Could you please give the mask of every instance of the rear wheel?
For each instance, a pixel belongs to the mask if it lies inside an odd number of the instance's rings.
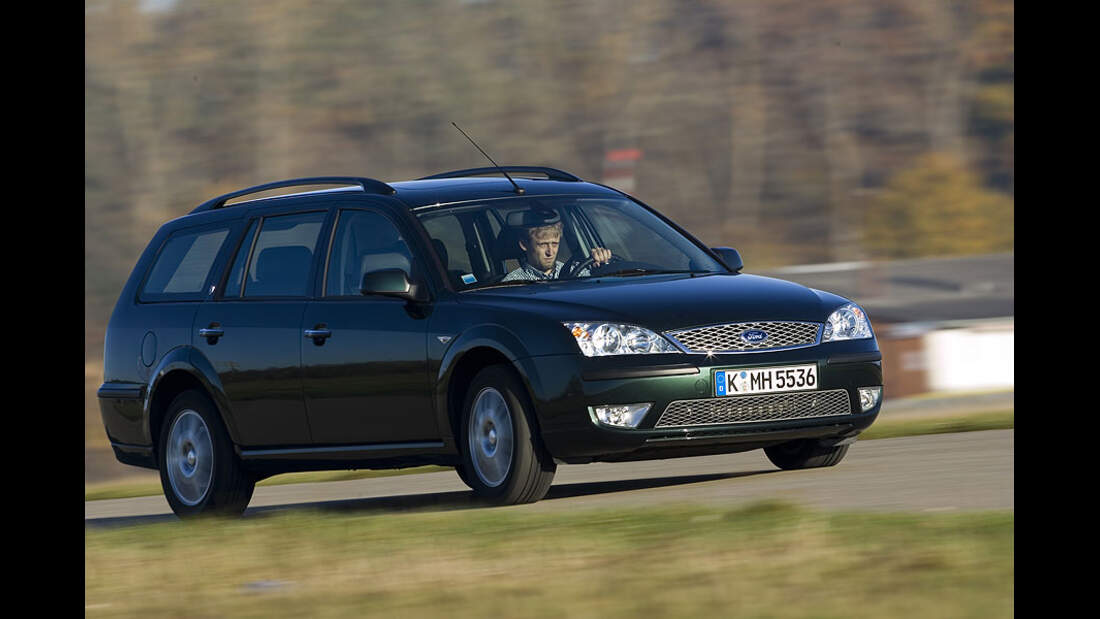
[[[170,404],[159,440],[158,461],[163,491],[170,506],[179,517],[189,517],[208,514],[237,516],[243,512],[251,498],[255,484],[255,477],[243,469],[233,449],[232,443],[212,403],[203,393],[192,390],[180,394]]]
[[[832,466],[838,463],[848,451],[849,445],[826,447],[821,446],[815,439],[803,439],[764,448],[765,453],[771,462],[782,469],[789,470]]]
[[[463,407],[462,434],[463,463],[458,468],[459,474],[478,496],[499,504],[515,504],[535,502],[544,497],[550,486],[557,468],[534,429],[533,408],[518,377],[506,366],[490,366],[478,373],[472,381]]]

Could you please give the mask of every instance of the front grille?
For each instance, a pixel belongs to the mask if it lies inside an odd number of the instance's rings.
[[[775,421],[849,415],[851,411],[848,393],[844,389],[838,390],[727,397],[673,401],[666,407],[654,428]]]
[[[668,332],[668,334],[686,350],[692,353],[719,353],[770,350],[810,346],[819,344],[820,323],[767,321],[763,322],[735,323],[707,326]],[[747,342],[740,336],[747,331],[762,331],[767,333],[767,338],[759,342]]]

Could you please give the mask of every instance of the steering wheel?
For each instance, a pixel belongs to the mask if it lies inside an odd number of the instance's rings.
[[[559,279],[571,279],[576,278],[578,274],[595,263],[596,259],[592,255],[582,259],[574,256],[562,267]],[[622,262],[625,260],[613,253],[606,264],[617,262]]]

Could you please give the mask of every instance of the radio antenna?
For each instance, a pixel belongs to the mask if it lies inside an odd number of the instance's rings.
[[[501,166],[494,161],[485,151],[478,146],[474,140],[455,123],[452,120],[452,125],[458,130],[489,160],[511,183],[515,189],[515,193],[523,195],[525,193],[524,189],[517,185],[514,181]]]

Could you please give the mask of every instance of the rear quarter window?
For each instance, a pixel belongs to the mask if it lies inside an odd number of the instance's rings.
[[[229,234],[229,226],[197,230],[182,230],[172,234],[162,247],[139,294],[139,300],[145,302],[172,301],[200,301],[205,298],[211,269]]]

